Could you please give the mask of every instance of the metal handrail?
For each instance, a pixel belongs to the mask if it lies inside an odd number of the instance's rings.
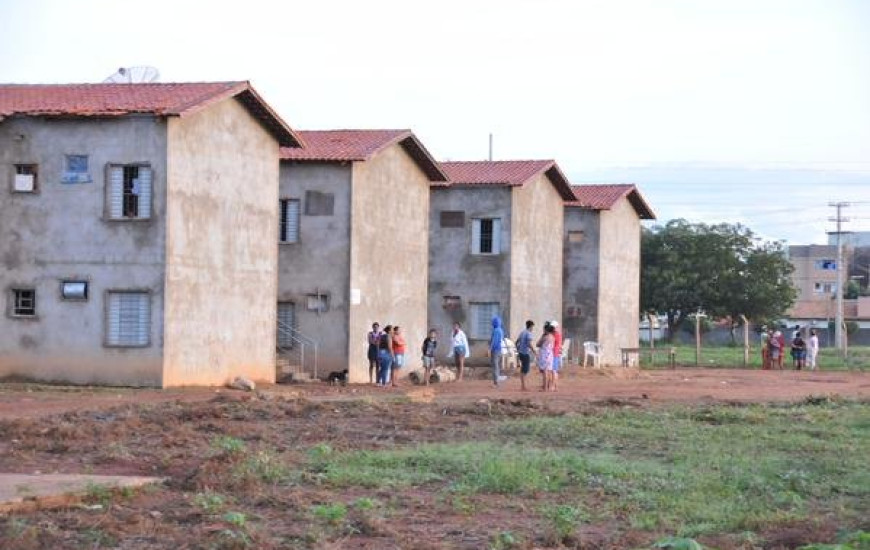
[[[300,345],[300,363],[304,370],[305,366],[305,348],[310,346],[313,350],[313,377],[317,379],[318,361],[318,342],[307,336],[297,329],[278,320],[277,325],[278,332],[283,336],[289,337],[292,341]],[[276,345],[279,354],[288,354],[291,348]]]

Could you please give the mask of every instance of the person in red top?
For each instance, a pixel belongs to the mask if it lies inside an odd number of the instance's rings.
[[[393,328],[393,349],[395,358],[392,367],[391,380],[391,384],[394,388],[398,386],[397,379],[399,374],[398,372],[404,365],[405,360],[406,344],[404,337],[398,325]]]
[[[561,332],[559,329],[559,324],[557,321],[553,321],[550,323],[554,330],[554,339],[555,337],[553,353],[553,372],[552,391],[557,391],[557,384],[562,361],[562,349],[563,337]]]

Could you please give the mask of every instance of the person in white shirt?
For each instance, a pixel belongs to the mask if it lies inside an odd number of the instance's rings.
[[[817,333],[814,328],[810,333],[810,337],[808,343],[808,363],[809,369],[814,371],[816,368],[816,360],[819,349],[819,343]]]
[[[464,364],[464,359],[470,356],[470,349],[466,334],[461,330],[461,324],[457,322],[453,325],[451,352],[448,357],[452,356],[457,370],[457,381],[461,381],[463,376]]]

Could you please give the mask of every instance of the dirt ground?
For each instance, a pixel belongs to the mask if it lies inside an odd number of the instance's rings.
[[[300,548],[488,548],[502,525],[526,536],[524,548],[562,547],[563,541],[547,540],[527,511],[545,502],[546,495],[519,502],[507,495],[479,495],[467,503],[426,488],[333,490],[320,484],[316,475],[304,472],[306,454],[321,444],[339,450],[388,448],[416,443],[458,441],[470,426],[505,418],[554,414],[598,407],[623,406],[653,407],[671,402],[692,403],[797,401],[815,395],[870,399],[870,372],[777,372],[719,369],[688,369],[645,371],[629,369],[573,370],[566,371],[555,394],[536,391],[537,378],[530,379],[532,391],[520,392],[518,379],[512,377],[497,390],[487,380],[467,380],[463,382],[384,389],[364,385],[332,386],[320,384],[268,386],[253,393],[224,389],[145,390],[46,386],[18,383],[0,384],[0,472],[157,476],[167,480],[164,484],[113,498],[96,491],[82,500],[49,509],[23,510],[0,519],[0,548]],[[624,525],[585,525],[571,547],[596,548],[649,547],[649,535]],[[798,543],[832,539],[836,524],[787,525],[763,536],[777,548],[794,548]],[[313,515],[312,506],[352,501],[366,497],[382,504],[377,513],[351,507],[341,527]],[[303,476],[279,483],[266,482],[270,473],[286,468],[303,470]],[[243,456],[215,446],[222,436],[245,442]],[[712,542],[721,549],[745,547],[725,536]],[[256,472],[245,460],[260,456]]]
[[[520,392],[520,381],[515,374],[497,390],[489,380],[464,380],[460,383],[433,384],[425,392],[440,402],[460,401],[477,398],[524,397],[544,400],[553,407],[566,406],[581,401],[591,402],[612,399],[643,399],[652,402],[769,402],[792,401],[811,395],[836,394],[845,397],[870,397],[870,373],[839,371],[766,371],[735,369],[684,368],[672,370],[602,369],[584,369],[574,367],[563,373],[557,392],[544,394],[538,391],[539,377],[529,376],[529,392]],[[166,390],[86,387],[61,387],[14,383],[0,385],[0,419],[30,418],[81,410],[99,410],[130,403],[195,402],[208,400],[220,394],[235,391],[218,388],[187,388]],[[365,385],[331,386],[321,383],[265,386],[258,389],[269,394],[327,400],[356,399],[363,396],[395,396],[410,393],[411,397],[422,393],[423,388],[403,379],[401,387],[384,389]]]

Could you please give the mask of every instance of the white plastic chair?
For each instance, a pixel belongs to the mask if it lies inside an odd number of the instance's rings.
[[[584,354],[583,361],[583,367],[586,368],[588,357],[592,357],[592,364],[593,368],[600,368],[601,345],[597,342],[591,341],[587,341],[583,343]]]

